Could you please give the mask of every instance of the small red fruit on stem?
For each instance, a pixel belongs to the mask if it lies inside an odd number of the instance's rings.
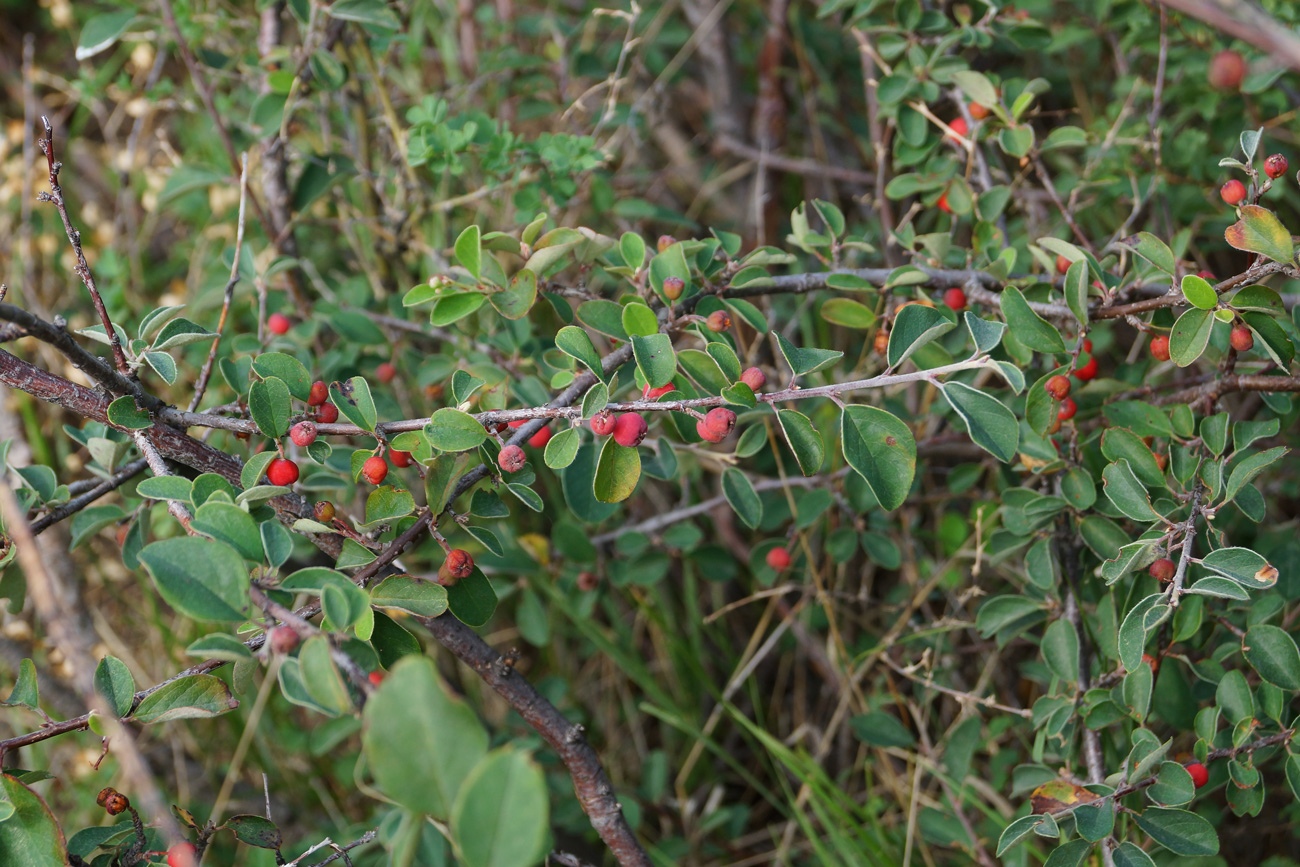
[[[526,462],[526,456],[521,447],[513,444],[504,447],[498,455],[498,463],[501,469],[507,473],[515,473],[522,469]]]
[[[382,484],[388,472],[388,465],[384,458],[377,455],[371,455],[363,464],[361,472],[361,477],[371,484],[377,486]]]
[[[1089,381],[1093,379],[1098,375],[1099,369],[1099,365],[1095,357],[1090,357],[1088,362],[1074,371],[1074,376],[1083,381]]]
[[[101,807],[105,807],[109,797],[117,791],[112,787],[104,787],[99,793],[96,800],[97,805]]]
[[[118,791],[114,791],[108,795],[104,805],[106,812],[110,815],[115,816],[127,811],[130,807],[129,799]]]
[[[1155,360],[1162,362],[1166,362],[1170,360],[1170,356],[1169,337],[1165,335],[1158,335],[1151,340],[1150,345],[1150,353]]]
[[[1234,50],[1229,49],[1218,52],[1211,58],[1207,73],[1207,80],[1212,87],[1221,90],[1238,90],[1245,77],[1247,69],[1244,58]]]
[[[702,424],[714,435],[722,439],[729,435],[735,426],[736,420],[735,412],[724,407],[715,407],[706,414]]]
[[[715,434],[705,423],[703,419],[697,420],[697,434],[705,441],[711,443],[720,443],[725,439],[725,435],[719,434]]]
[[[318,408],[317,415],[318,422],[328,424],[337,422],[339,415],[339,410],[333,403],[325,403]]]
[[[613,412],[606,410],[602,410],[590,419],[589,425],[592,431],[598,436],[607,436],[611,434],[615,428],[616,418]]]
[[[685,281],[679,277],[666,277],[663,282],[663,291],[665,296],[670,300],[674,301],[680,298],[683,293],[685,286]]]
[[[287,625],[279,625],[271,630],[267,639],[267,644],[274,653],[283,654],[291,653],[298,646],[300,638],[296,630]]]
[[[1153,562],[1149,568],[1148,572],[1151,577],[1162,583],[1166,583],[1172,580],[1176,573],[1176,564],[1170,559],[1164,557]]]
[[[749,386],[752,391],[756,392],[766,384],[767,378],[764,372],[760,369],[756,367],[752,367],[745,370],[740,377],[740,381]]]
[[[647,384],[643,391],[643,399],[648,400],[655,400],[662,396],[675,390],[675,384],[671,382],[658,388],[652,388]]]
[[[1288,160],[1281,154],[1273,154],[1268,157],[1265,162],[1265,172],[1270,179],[1276,179],[1285,174],[1288,168]]]
[[[315,407],[323,405],[328,398],[328,387],[321,381],[317,381],[312,384],[307,402],[308,405]]]
[[[767,552],[765,559],[768,566],[777,572],[781,572],[787,569],[791,563],[791,556],[788,550],[783,546],[779,546],[771,549]]]
[[[273,334],[280,335],[284,335],[290,330],[292,323],[285,315],[277,312],[270,315],[267,320],[267,327]]]
[[[1055,266],[1058,273],[1062,275],[1066,274],[1072,263],[1071,260],[1064,256],[1058,254],[1055,260]]]
[[[167,867],[194,867],[198,864],[197,855],[197,848],[194,843],[184,842],[172,846],[167,853]]]
[[[313,513],[316,520],[322,523],[329,523],[336,517],[336,508],[330,500],[316,502],[313,508]]]
[[[960,311],[966,309],[968,303],[966,295],[962,289],[954,287],[945,291],[943,297],[943,303],[954,311]]]
[[[1243,325],[1237,325],[1231,330],[1229,341],[1232,348],[1239,352],[1246,352],[1253,348],[1254,342],[1253,336],[1249,328]]]
[[[1187,765],[1186,769],[1191,777],[1196,790],[1206,785],[1209,779],[1208,769],[1201,762],[1194,762]]]
[[[312,444],[317,438],[317,432],[316,425],[310,421],[303,421],[294,425],[289,432],[290,438],[294,444],[300,447],[306,447]]]
[[[965,119],[961,117],[957,117],[948,124],[951,132],[944,132],[948,138],[956,140],[960,137],[966,137],[968,133],[969,129]]]
[[[300,473],[299,469],[295,462],[281,458],[276,458],[269,465],[266,472],[268,479],[272,485],[283,486],[290,486],[298,480]]]
[[[444,586],[454,586],[462,579],[467,578],[473,573],[474,565],[471,555],[463,549],[452,549],[448,554],[438,573],[438,583]]]
[[[658,252],[663,252],[673,245],[677,243],[677,239],[670,235],[660,235],[657,241],[657,248]]]
[[[724,310],[717,310],[710,314],[706,319],[706,327],[715,333],[724,331],[730,328],[732,324],[732,320],[730,314]]]
[[[389,450],[389,456],[394,466],[401,468],[405,468],[410,466],[412,462],[412,457],[410,452],[395,450]]]
[[[1240,180],[1233,179],[1225,183],[1221,188],[1220,193],[1224,202],[1232,206],[1238,205],[1246,199],[1247,193],[1245,186]]]
[[[1069,395],[1071,388],[1071,384],[1069,378],[1063,375],[1058,374],[1050,378],[1045,385],[1045,389],[1050,396],[1059,401],[1064,399]]]
[[[1061,403],[1057,418],[1061,421],[1067,421],[1073,418],[1077,411],[1077,403],[1071,398],[1067,397]]]
[[[529,438],[528,443],[532,448],[544,448],[552,437],[553,433],[552,429],[548,426],[543,426]]]
[[[368,680],[373,686],[377,687],[382,684],[386,677],[386,672],[379,670],[368,673]]]
[[[392,364],[388,362],[382,362],[376,368],[376,376],[380,383],[389,383],[396,377],[397,371],[396,367]]]
[[[636,447],[643,441],[648,431],[648,425],[644,418],[638,413],[625,413],[618,416],[612,429],[613,438],[618,444],[627,447]]]
[[[969,104],[968,109],[972,117],[976,120],[981,120],[987,117],[990,113],[989,108],[980,103],[973,102]]]
[[[945,191],[936,202],[936,206],[941,210],[949,214],[953,213],[948,201],[947,193]]]

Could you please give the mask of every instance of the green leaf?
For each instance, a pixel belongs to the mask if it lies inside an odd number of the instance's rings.
[[[94,15],[87,19],[78,40],[75,52],[75,60],[82,61],[88,59],[112,47],[135,19],[136,15],[135,11],[123,11]]]
[[[684,349],[677,353],[677,361],[684,372],[706,392],[717,394],[727,387],[731,381],[725,376],[714,358],[707,353],[696,349]]]
[[[115,657],[105,656],[96,667],[93,680],[95,689],[110,705],[103,712],[118,718],[125,716],[130,710],[134,700],[135,682],[125,663]]]
[[[185,650],[186,655],[204,658],[219,659],[232,662],[237,662],[253,659],[252,654],[248,647],[235,636],[224,633],[214,633],[195,640]]]
[[[1291,636],[1281,628],[1265,624],[1258,624],[1251,627],[1243,640],[1243,652],[1246,659],[1265,681],[1285,690],[1292,691],[1300,690],[1300,652]]]
[[[575,460],[581,441],[579,431],[575,428],[567,428],[554,435],[548,442],[544,451],[544,460],[547,466],[553,469],[561,469],[567,467]],[[598,384],[602,389],[604,384]]]
[[[322,634],[307,639],[298,655],[300,681],[311,699],[328,714],[338,716],[352,710],[352,702],[340,671],[332,656],[330,640]],[[328,617],[332,592],[338,594],[337,588],[327,587],[321,601]],[[330,622],[338,628],[339,624],[331,618]]]
[[[645,263],[646,244],[644,240],[639,234],[632,232],[625,232],[621,237],[619,243],[620,254],[628,268],[635,270],[643,267]]]
[[[475,280],[480,279],[482,259],[480,228],[475,224],[467,227],[459,234],[454,246],[454,252],[457,259],[469,272]]]
[[[250,489],[258,484],[270,463],[278,457],[278,453],[273,449],[251,456],[241,470],[240,477],[240,486],[245,489]],[[193,495],[187,495],[188,498]]]
[[[280,380],[287,386],[290,393],[299,400],[306,401],[310,395],[312,380],[305,366],[295,358],[283,353],[271,352],[259,355],[252,361],[252,370],[264,379],[274,377]]]
[[[1254,333],[1257,338],[1257,347],[1261,346],[1280,368],[1288,368],[1295,355],[1295,345],[1275,319],[1268,314],[1253,311],[1243,313],[1241,317]]]
[[[1027,837],[1032,833],[1040,833],[1040,825],[1055,828],[1055,821],[1048,815],[1027,815],[1017,819],[1005,828],[998,841],[996,853],[996,857],[1001,857],[1009,848]]]
[[[113,505],[88,507],[75,514],[72,519],[71,548],[76,548],[100,530],[120,521],[126,514],[121,507]]]
[[[68,862],[64,834],[42,798],[13,776],[5,774],[0,778],[0,805],[7,805],[7,815],[0,823],[0,862],[7,867],[64,867]]]
[[[825,455],[824,441],[820,432],[815,429],[808,417],[795,410],[789,409],[782,409],[777,412],[778,422],[803,475],[811,476],[820,471]]]
[[[973,441],[1003,462],[1009,462],[1015,457],[1020,441],[1019,424],[1011,410],[995,398],[963,383],[951,381],[943,384],[941,390],[946,400],[962,418]]]
[[[178,537],[151,543],[140,552],[139,558],[155,582],[161,595],[173,608],[194,619],[217,621],[243,621],[249,600],[248,572],[243,559],[234,549],[224,543],[195,537]]]
[[[372,27],[395,31],[400,28],[400,22],[383,0],[338,0],[324,9],[331,18],[353,22]]]
[[[1224,495],[1224,501],[1229,502],[1234,499],[1241,490],[1263,470],[1280,459],[1287,453],[1288,449],[1283,446],[1279,446],[1251,455],[1235,464],[1229,476]]]
[[[815,348],[809,349],[796,347],[779,332],[774,332],[783,356],[791,368],[795,376],[801,376],[809,374],[832,364],[843,356],[843,352]]]
[[[1088,321],[1088,306],[1089,274],[1088,261],[1083,258],[1071,264],[1064,278],[1064,293],[1067,304],[1077,320],[1083,325]]]
[[[255,815],[235,815],[226,820],[221,827],[233,832],[239,841],[255,847],[276,850],[282,848],[283,842],[279,829],[268,819]]]
[[[1020,290],[1013,286],[1006,286],[1000,296],[1001,309],[1008,326],[1019,342],[1033,350],[1046,353],[1057,353],[1065,351],[1064,343],[1058,330],[1031,309]]]
[[[270,438],[278,438],[287,433],[292,412],[291,395],[285,383],[275,376],[251,384],[249,395],[249,412],[261,432]]]
[[[210,502],[203,505],[194,514],[192,528],[198,532],[229,545],[246,560],[261,562],[263,553],[260,534],[256,523],[248,513],[234,504],[222,502]]]
[[[408,491],[389,485],[383,485],[376,488],[367,496],[365,516],[366,516],[365,527],[372,527],[391,522],[412,514],[415,507],[414,499]]]
[[[657,316],[648,306],[642,303],[633,302],[624,306],[622,314],[622,323],[624,331],[631,337],[639,336],[643,337],[653,335],[659,332],[659,324]]]
[[[424,617],[437,617],[446,611],[449,605],[447,589],[435,582],[418,580],[408,575],[393,575],[371,590],[371,603],[379,608],[403,610]]]
[[[872,747],[893,747],[909,749],[915,746],[916,740],[911,731],[894,715],[883,711],[874,711],[851,717],[849,721],[850,728],[857,739]]]
[[[1172,761],[1166,761],[1161,764],[1155,783],[1147,789],[1147,795],[1152,801],[1162,806],[1178,806],[1190,802],[1195,794],[1195,786],[1190,774],[1182,764]]]
[[[1085,839],[1076,839],[1065,843],[1053,850],[1044,863],[1044,867],[1078,867],[1090,850],[1093,844]]]
[[[656,333],[646,336],[633,334],[630,338],[637,365],[648,383],[654,388],[662,387],[672,381],[677,366],[671,338],[667,334]]]
[[[446,327],[478,310],[487,300],[486,295],[478,292],[454,292],[441,296],[436,302],[430,312],[430,323],[437,327]]]
[[[510,746],[495,749],[482,759],[465,779],[457,794],[451,817],[452,837],[457,841],[459,861],[467,867],[532,867],[546,855],[550,836],[549,799],[545,776],[541,768],[529,755]]]
[[[423,430],[426,437],[433,448],[445,452],[461,452],[473,449],[486,440],[488,435],[482,424],[469,414],[450,407],[445,407],[433,413]]]
[[[1218,304],[1218,297],[1212,286],[1202,277],[1192,274],[1183,276],[1181,287],[1185,298],[1196,307],[1205,310],[1213,310]]]
[[[891,414],[875,407],[851,405],[845,407],[841,419],[842,450],[849,465],[862,476],[883,508],[887,510],[895,509],[903,503],[912,485],[916,462],[916,446],[914,437],[907,425]]]
[[[330,400],[353,424],[367,431],[374,431],[377,421],[377,413],[367,381],[362,376],[354,376],[348,381],[331,383],[329,387]]]
[[[1050,624],[1044,633],[1041,648],[1047,666],[1052,673],[1067,683],[1075,683],[1079,675],[1079,645],[1077,632],[1071,623],[1064,619],[1057,619]]]
[[[474,461],[475,455],[468,452],[463,452],[436,456],[427,467],[425,473],[425,493],[426,503],[433,514],[438,515],[446,508],[458,482]]]
[[[828,300],[821,305],[820,312],[823,318],[830,323],[853,329],[864,330],[874,327],[878,317],[871,308],[860,302],[848,298],[836,297]]]
[[[622,306],[615,302],[603,299],[596,299],[582,303],[577,310],[577,318],[589,327],[598,332],[617,339],[626,340],[628,336],[622,325]]]
[[[1282,264],[1291,264],[1294,250],[1291,234],[1272,212],[1260,206],[1248,204],[1239,208],[1240,219],[1225,231],[1225,237],[1228,243],[1236,249],[1257,253]]]
[[[480,627],[486,624],[495,611],[498,598],[489,580],[476,566],[471,575],[447,590],[449,607],[451,614],[469,626]]]
[[[954,323],[936,309],[919,304],[909,304],[898,311],[892,328],[889,334],[888,351],[888,359],[890,367],[896,367],[923,346],[955,327]]]
[[[1194,307],[1187,310],[1176,321],[1170,333],[1170,354],[1173,361],[1180,367],[1186,367],[1195,361],[1204,351],[1210,338],[1215,316],[1209,311]]]
[[[37,675],[34,663],[31,659],[23,659],[19,665],[18,675],[11,693],[3,702],[3,706],[24,706],[36,710],[39,705],[39,691]]]
[[[1205,555],[1202,566],[1254,590],[1268,589],[1276,584],[1279,574],[1277,568],[1272,565],[1262,556],[1252,550],[1239,547],[1219,548]]]
[[[181,346],[214,339],[218,335],[185,318],[178,318],[167,323],[160,331],[154,341],[152,349],[156,351],[164,351]]]
[[[1135,816],[1138,826],[1158,843],[1176,854],[1187,856],[1213,855],[1219,852],[1219,841],[1213,826],[1206,819],[1192,812],[1171,808],[1153,807]]]
[[[556,346],[562,351],[580,362],[601,380],[608,382],[609,378],[604,374],[600,356],[586,331],[576,326],[565,326],[558,331],[555,340]]]
[[[982,355],[991,352],[1001,341],[1007,326],[1002,322],[982,319],[967,310],[964,314],[964,321],[971,336],[977,354]]]
[[[178,476],[160,476],[147,478],[139,482],[136,489],[138,495],[148,499],[190,501],[192,486],[191,480]]]
[[[728,467],[722,474],[722,488],[725,497],[744,524],[755,530],[761,521],[763,512],[762,503],[752,484],[742,471],[734,467]]]
[[[143,699],[130,719],[143,724],[167,722],[181,719],[208,718],[223,714],[239,706],[225,682],[213,675],[201,674],[184,677],[167,683]]]
[[[997,90],[985,75],[977,71],[964,69],[953,72],[951,76],[953,82],[972,101],[989,108],[1000,104]]]
[[[1140,256],[1165,273],[1171,275],[1175,274],[1176,264],[1174,255],[1170,248],[1159,238],[1148,232],[1140,232],[1137,236],[1137,242],[1129,246]]]
[[[107,408],[107,418],[111,424],[130,430],[142,430],[150,427],[154,424],[147,410],[137,408],[134,397],[127,395],[113,400]]]
[[[582,418],[590,419],[604,409],[609,399],[609,390],[606,384],[602,382],[596,382],[584,395],[582,403]]]
[[[1149,855],[1134,843],[1124,840],[1113,852],[1115,867],[1156,867],[1155,863]]]
[[[1108,465],[1103,471],[1104,492],[1114,505],[1124,514],[1135,521],[1150,522],[1158,520],[1159,516],[1152,507],[1149,495],[1136,476],[1127,460],[1122,459]]]
[[[535,303],[538,290],[536,273],[524,268],[512,278],[507,288],[489,295],[488,299],[501,315],[507,319],[518,320],[525,316]]]
[[[597,500],[604,503],[616,503],[627,499],[634,491],[640,476],[641,464],[638,449],[620,446],[611,437],[605,441],[600,454],[595,473],[593,485],[594,494]]]
[[[175,383],[178,373],[177,365],[172,356],[164,352],[145,351],[142,356],[149,366],[166,382],[170,385]]]

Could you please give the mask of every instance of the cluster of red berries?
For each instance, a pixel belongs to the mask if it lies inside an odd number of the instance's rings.
[[[1233,179],[1223,184],[1220,190],[1221,197],[1226,204],[1235,207],[1245,202],[1248,196],[1248,190],[1241,180]],[[1265,161],[1265,173],[1270,180],[1276,180],[1285,174],[1288,168],[1288,160],[1281,154],[1274,154],[1267,157]],[[1267,191],[1268,187],[1267,183],[1262,190],[1258,190],[1257,194]]]

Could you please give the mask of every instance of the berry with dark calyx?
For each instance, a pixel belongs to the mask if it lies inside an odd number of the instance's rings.
[[[1072,263],[1067,257],[1058,254],[1055,260],[1055,266],[1058,273],[1062,275],[1066,274]]]
[[[732,324],[732,320],[730,314],[724,310],[716,310],[706,318],[706,327],[715,333],[722,332],[730,328]]]
[[[377,455],[371,455],[363,464],[361,472],[361,477],[371,484],[378,486],[384,481],[388,472],[388,465],[384,458]]]
[[[989,108],[980,103],[973,102],[968,105],[968,109],[972,117],[976,120],[981,120],[987,117],[990,113]]]
[[[648,425],[644,418],[638,413],[623,413],[616,418],[612,431],[613,439],[620,445],[627,447],[636,447],[643,441],[648,431]]]
[[[679,277],[666,277],[663,282],[663,294],[670,300],[674,301],[680,298],[683,293],[685,286],[685,281]]]
[[[947,193],[945,191],[935,203],[938,208],[946,213],[951,214],[953,213],[948,201]]]
[[[268,479],[272,485],[283,486],[290,486],[298,480],[300,472],[296,462],[281,458],[276,458],[269,465],[266,472]]]
[[[961,137],[966,137],[969,130],[968,126],[964,118],[958,117],[951,121],[948,125],[951,131],[944,134],[949,138],[955,140]]]
[[[672,235],[660,235],[657,241],[657,248],[658,252],[664,252],[678,241]]]
[[[128,798],[120,792],[114,791],[107,797],[104,806],[106,812],[110,815],[115,816],[127,811],[130,807],[130,803]]]
[[[643,391],[643,399],[648,400],[655,400],[664,395],[676,390],[675,384],[671,382],[663,386],[656,388],[652,388],[647,384]]]
[[[117,791],[112,787],[104,787],[99,793],[96,800],[97,805],[101,807],[106,807],[107,799],[112,795]]]
[[[376,368],[376,377],[380,383],[389,383],[396,377],[397,371],[396,367],[392,364],[388,362],[382,362]]]
[[[552,437],[553,432],[549,426],[543,426],[529,438],[528,443],[532,448],[544,448]]]
[[[590,571],[583,571],[578,574],[576,581],[576,586],[581,590],[585,592],[589,592],[593,590],[598,586],[599,582],[598,576],[594,573]]]
[[[317,432],[316,425],[310,421],[303,421],[294,425],[289,432],[290,438],[294,444],[300,447],[306,447],[312,444],[317,438]]]
[[[367,679],[373,686],[377,687],[382,684],[386,677],[386,673],[380,669],[369,673]]]
[[[1071,388],[1071,384],[1069,378],[1063,375],[1058,374],[1050,378],[1045,385],[1045,389],[1050,396],[1059,401],[1064,399],[1069,395]]]
[[[290,320],[282,314],[277,312],[270,315],[267,320],[267,327],[273,334],[280,335],[286,334],[290,329],[292,324]]]
[[[960,311],[966,309],[967,305],[967,298],[963,289],[954,287],[946,290],[943,295],[943,303],[951,309],[955,311]]]
[[[715,434],[705,423],[703,419],[697,420],[697,434],[705,441],[711,443],[720,443],[725,439],[725,435]]]
[[[1191,777],[1195,788],[1198,789],[1206,785],[1209,779],[1208,769],[1201,762],[1194,762],[1187,765],[1186,769]]]
[[[473,573],[474,565],[471,555],[463,549],[454,549],[448,552],[447,556],[439,570],[438,577],[438,583],[444,586],[453,586],[462,579],[470,577]]]
[[[317,381],[312,384],[307,402],[309,406],[317,407],[325,404],[328,398],[328,388],[323,381]]]
[[[313,509],[313,513],[316,520],[322,523],[328,523],[333,521],[336,515],[336,506],[330,501],[326,500],[315,503]]]
[[[1244,325],[1237,325],[1231,330],[1229,340],[1231,347],[1239,352],[1245,352],[1251,350],[1254,345],[1254,339],[1252,333],[1249,328]]]
[[[783,546],[778,546],[769,550],[766,555],[765,559],[768,566],[777,572],[785,571],[791,564],[791,556],[788,550]]]
[[[1208,83],[1213,87],[1220,90],[1238,90],[1245,77],[1247,69],[1245,60],[1239,53],[1230,49],[1218,52],[1211,58],[1208,69],[1207,76]]]
[[[1265,162],[1265,172],[1270,179],[1276,179],[1285,174],[1288,168],[1288,161],[1285,156],[1278,154],[1268,156]]]
[[[1088,362],[1074,371],[1074,376],[1080,380],[1085,382],[1094,379],[1098,375],[1099,369],[1099,365],[1095,357],[1090,357]]]
[[[325,403],[318,408],[317,415],[317,421],[320,423],[331,424],[337,422],[339,415],[339,410],[333,403]]]
[[[724,407],[715,407],[706,414],[702,424],[715,435],[724,438],[730,434],[736,424],[736,413]]]
[[[279,625],[271,630],[267,639],[267,644],[272,651],[278,654],[288,654],[298,647],[300,637],[296,630],[287,625]]]
[[[522,470],[526,462],[526,456],[521,447],[512,444],[504,447],[498,455],[498,463],[501,469],[507,473],[514,473]]]
[[[1176,564],[1170,559],[1164,557],[1153,562],[1150,566],[1148,572],[1151,577],[1162,583],[1166,583],[1170,581],[1174,578],[1176,571]]]
[[[1224,202],[1232,206],[1238,205],[1246,199],[1247,193],[1245,186],[1240,180],[1233,179],[1225,183],[1221,188],[1220,193]]]
[[[412,456],[410,452],[390,449],[389,456],[394,466],[401,468],[405,468],[410,466],[412,462]]]
[[[757,367],[750,367],[743,372],[739,380],[748,386],[752,391],[756,392],[766,384],[767,379],[765,373]]]
[[[598,436],[609,436],[614,430],[616,421],[616,417],[614,413],[608,410],[602,410],[590,419],[589,425],[592,431]]]
[[[1169,336],[1165,335],[1159,335],[1150,340],[1150,353],[1155,360],[1162,362],[1166,362],[1170,360]]]
[[[1071,398],[1067,397],[1061,403],[1057,416],[1060,421],[1067,421],[1073,418],[1077,411],[1077,403]]]

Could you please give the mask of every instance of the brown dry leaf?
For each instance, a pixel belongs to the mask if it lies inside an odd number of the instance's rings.
[[[1044,784],[1035,789],[1031,795],[1032,813],[1037,814],[1053,813],[1097,800],[1099,796],[1078,785],[1062,780],[1055,780]]]

